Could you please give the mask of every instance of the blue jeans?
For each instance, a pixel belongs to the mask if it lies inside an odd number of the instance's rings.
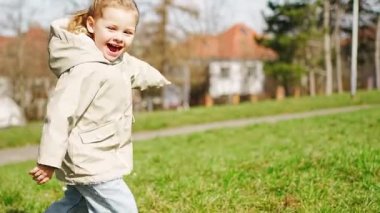
[[[130,190],[123,180],[122,178],[98,184],[84,185],[68,185],[64,197],[60,200],[52,204],[44,213],[136,213],[138,212],[135,200]]]

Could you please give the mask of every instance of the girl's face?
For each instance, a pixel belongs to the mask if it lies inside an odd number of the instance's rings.
[[[136,22],[136,14],[132,11],[127,10],[123,8],[107,7],[103,9],[103,16],[95,19],[90,16],[87,21],[87,27],[89,32],[93,34],[93,37],[95,44],[102,53],[105,58],[110,61],[114,61],[126,51],[132,43],[135,34]]]

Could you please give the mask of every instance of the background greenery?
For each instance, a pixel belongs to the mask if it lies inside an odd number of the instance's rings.
[[[135,113],[136,121],[133,126],[133,132],[154,130],[196,124],[243,118],[297,112],[301,112],[320,109],[354,105],[371,104],[380,104],[380,93],[376,91],[363,92],[363,91],[358,93],[354,100],[347,94],[337,94],[330,96],[305,97],[299,98],[289,98],[282,101],[275,101],[271,100],[254,103],[243,103],[239,105],[228,105],[216,106],[208,108],[204,107],[194,107],[187,111],[156,111],[148,113]],[[24,127],[19,127],[4,129],[0,129],[0,149],[10,147],[15,147],[30,144],[38,144],[40,139],[42,124],[37,122],[28,124]]]
[[[281,122],[276,124],[266,124],[250,126],[243,128],[224,129],[182,136],[163,138],[135,143],[135,168],[133,173],[125,179],[134,193],[141,212],[380,212],[380,145],[377,140],[380,136],[380,112],[379,107],[350,113]],[[42,212],[48,204],[62,195],[62,186],[55,180],[43,186],[35,185],[26,172],[34,165],[34,161],[19,164],[9,165],[0,167],[0,212]]]

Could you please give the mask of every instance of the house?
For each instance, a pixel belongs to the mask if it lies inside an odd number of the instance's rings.
[[[185,41],[181,46],[182,49],[187,51],[188,57],[191,61],[186,63],[187,65],[204,64],[207,78],[204,83],[207,85],[203,95],[206,99],[206,105],[212,104],[213,100],[224,97],[228,97],[233,103],[239,102],[241,96],[250,96],[254,98],[263,92],[265,76],[263,69],[263,62],[267,60],[272,60],[276,59],[277,55],[274,51],[258,44],[255,38],[261,37],[254,30],[243,24],[236,24],[224,32],[217,35],[202,35],[194,36]],[[194,70],[190,68],[192,79],[199,77]],[[192,83],[192,90],[194,85]]]

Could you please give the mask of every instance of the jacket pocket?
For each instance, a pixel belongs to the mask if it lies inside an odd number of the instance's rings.
[[[117,128],[115,123],[113,122],[111,122],[107,124],[88,131],[83,132],[79,133],[79,135],[81,139],[84,144],[100,142],[105,140],[115,135]]]

